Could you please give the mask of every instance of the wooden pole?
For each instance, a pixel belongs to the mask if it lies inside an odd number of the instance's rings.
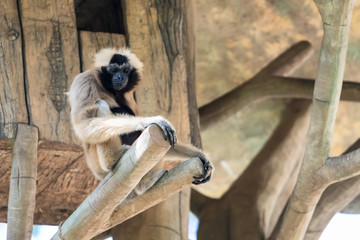
[[[113,172],[109,173],[106,178],[102,180],[98,186],[60,227],[60,230],[53,236],[53,240],[69,239],[84,240],[90,239],[133,216],[166,199],[192,183],[194,176],[199,176],[203,174],[203,165],[199,158],[195,158],[191,159],[181,164],[167,173],[149,190],[140,196],[130,193],[143,176],[160,160],[170,147],[167,141],[164,140],[162,131],[156,125],[150,125],[141,135],[116,165]]]
[[[309,223],[312,217],[315,208],[323,192],[328,185],[334,182],[342,180],[345,177],[350,177],[359,172],[359,157],[360,152],[355,152],[347,154],[339,158],[329,158],[333,129],[335,121],[337,109],[340,98],[345,65],[349,31],[354,0],[339,0],[325,1],[315,0],[323,21],[324,34],[321,49],[317,76],[316,78],[313,98],[309,131],[305,155],[296,185],[285,214],[278,238],[280,240],[297,240],[303,239]]]
[[[198,110],[196,106],[194,110],[195,92],[187,88],[192,86],[191,81],[194,81],[194,45],[188,41],[194,37],[190,31],[194,31],[191,16],[194,4],[189,0],[162,1],[158,0],[148,2],[141,0],[122,0],[122,5],[127,41],[130,47],[144,64],[143,80],[139,85],[135,93],[138,106],[141,114],[146,116],[161,115],[170,121],[176,130],[179,142],[190,143],[191,133],[200,133],[193,129],[197,127],[197,117],[192,113]],[[150,239],[166,240],[171,239],[175,240],[187,238],[188,219],[190,196],[188,189],[175,195],[145,212],[125,222],[114,229],[113,236],[114,240],[121,239],[131,239],[135,240]],[[191,140],[196,140],[194,136]]]
[[[153,187],[143,194],[126,200],[117,207],[113,213],[108,223],[108,229],[116,225],[161,202],[165,200],[182,189],[191,185],[193,181],[193,176],[199,176],[203,174],[203,164],[199,158],[191,158],[171,170],[162,177]]]
[[[15,240],[30,239],[32,234],[33,220],[35,204],[36,188],[37,166],[38,129],[35,127],[23,124],[19,124],[18,127],[15,140],[13,147],[11,173],[9,198],[8,207],[8,211],[7,240]]]
[[[26,102],[26,97],[24,85],[23,57],[22,40],[22,36],[19,12],[16,0],[0,0],[0,27],[1,31],[0,38],[0,92],[0,138],[6,138],[11,139],[15,138],[17,123],[28,123],[28,116]]]
[[[224,109],[228,107],[231,102],[237,101],[236,106],[234,105],[230,108],[235,112],[239,111],[249,105],[265,99],[283,98],[296,99],[307,99],[311,100],[313,96],[314,86],[315,82],[314,79],[306,79],[290,77],[274,76],[263,76],[264,81],[250,81],[238,87],[237,93],[225,101],[219,102],[215,102],[207,107],[210,112],[210,107],[215,112],[220,111],[216,109]],[[341,100],[348,101],[360,101],[360,84],[356,82],[345,81],[342,88]],[[223,118],[220,118],[211,122],[215,124]],[[200,119],[206,119],[206,116],[200,115]],[[202,106],[199,110],[202,114]],[[202,131],[206,129],[202,127]]]
[[[339,182],[335,183],[331,185],[325,190],[320,199],[317,205],[313,215],[304,239],[309,240],[313,240],[318,239],[325,228],[333,216],[337,213],[343,209],[360,193],[360,176],[358,176]],[[344,154],[346,154],[360,148],[360,139],[359,139],[346,150]]]
[[[251,79],[244,84],[232,90],[211,102],[203,106],[199,109],[200,119],[200,126],[202,131],[215,123],[225,119],[239,111],[241,104],[238,100],[239,96],[249,93],[244,93],[244,86],[245,86],[254,82],[261,82],[268,77],[272,75],[278,75],[285,76],[289,74],[299,67],[313,52],[310,43],[305,41],[302,41],[294,45],[270,63],[262,70]]]
[[[104,231],[108,219],[112,212],[119,203],[124,200],[142,178],[151,168],[155,166],[168,150],[170,146],[164,139],[162,131],[156,125],[152,125],[146,129],[121,159],[119,160],[114,169],[107,177],[102,180],[98,186],[84,201],[64,223],[61,228],[61,234],[64,239],[89,239]],[[58,231],[52,239],[61,239]]]

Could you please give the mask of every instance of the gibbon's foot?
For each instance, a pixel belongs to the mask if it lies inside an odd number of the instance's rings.
[[[165,120],[161,120],[161,121],[153,123],[154,124],[161,128],[164,134],[164,139],[169,142],[172,147],[174,147],[177,141],[177,140],[174,128],[172,127],[170,123],[169,123]]]
[[[202,161],[204,170],[204,174],[202,176],[198,177],[194,176],[195,181],[191,182],[196,185],[201,184],[208,182],[211,178],[213,170],[213,168],[210,162],[203,156],[199,156],[199,159]]]

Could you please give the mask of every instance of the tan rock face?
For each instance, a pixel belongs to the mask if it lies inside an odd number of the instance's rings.
[[[272,0],[268,1],[260,0],[251,1],[239,0],[215,0],[211,1],[199,0],[196,3],[197,43],[197,52],[196,71],[198,104],[201,106],[246,81],[273,59],[296,42],[307,39],[313,46],[316,53],[300,68],[292,75],[305,78],[315,78],[322,33],[321,19],[315,4],[310,0],[298,1]],[[281,118],[284,105],[282,101],[276,100],[269,100],[252,105],[226,121],[202,133],[203,147],[210,155],[215,163],[216,169],[212,183],[203,186],[199,186],[198,190],[211,197],[220,197],[228,188],[233,181],[237,178],[260,149]],[[360,136],[360,103],[340,102],[333,140],[332,155],[339,155]],[[345,79],[360,82],[360,2],[356,2],[351,25]]]

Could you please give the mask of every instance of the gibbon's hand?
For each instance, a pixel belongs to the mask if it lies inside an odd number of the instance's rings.
[[[164,134],[164,139],[168,141],[172,147],[174,147],[177,141],[176,134],[175,135],[175,130],[173,127],[166,119],[163,118],[159,121],[154,122],[151,124],[154,124],[161,128]]]
[[[198,177],[192,177],[196,180],[192,182],[192,183],[196,185],[205,183],[209,181],[212,175],[213,170],[213,166],[212,166],[211,162],[206,159],[205,156],[202,155],[198,156],[201,161],[202,161],[204,170],[204,174],[202,176]]]

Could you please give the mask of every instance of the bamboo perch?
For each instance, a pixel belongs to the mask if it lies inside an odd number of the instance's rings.
[[[234,89],[211,102],[199,108],[200,120],[200,126],[202,131],[213,124],[222,120],[236,113],[241,108],[241,104],[238,103],[239,96],[244,95],[243,86],[249,83],[256,82],[261,82],[268,77],[272,75],[277,75],[286,76],[290,74],[300,66],[313,52],[310,42],[302,41],[297,43],[283,53],[271,62],[263,69],[252,78],[244,84]]]
[[[119,204],[125,199],[140,180],[164,155],[170,147],[167,141],[164,140],[162,131],[156,125],[152,125],[146,129],[116,165],[112,173],[102,180],[99,185],[61,226],[61,234],[64,239],[68,239],[87,240],[107,230],[109,226],[113,226],[126,217],[132,216],[165,199],[182,188],[185,184],[190,184],[193,180],[192,176],[198,176],[202,174],[202,164],[200,160],[192,160],[182,164],[167,174],[150,190],[141,196],[136,196],[133,200],[131,196],[124,202],[124,206],[129,212],[123,216],[119,216],[119,211],[114,212]],[[52,240],[61,239],[58,232],[53,236]],[[136,207],[138,203],[141,207]]]
[[[7,239],[12,240],[30,239],[32,234],[34,210],[35,206],[36,187],[37,165],[37,154],[38,132],[38,128],[24,124],[18,124],[18,126],[15,141],[13,145],[12,162],[11,170],[10,189],[8,206],[7,231]]]

